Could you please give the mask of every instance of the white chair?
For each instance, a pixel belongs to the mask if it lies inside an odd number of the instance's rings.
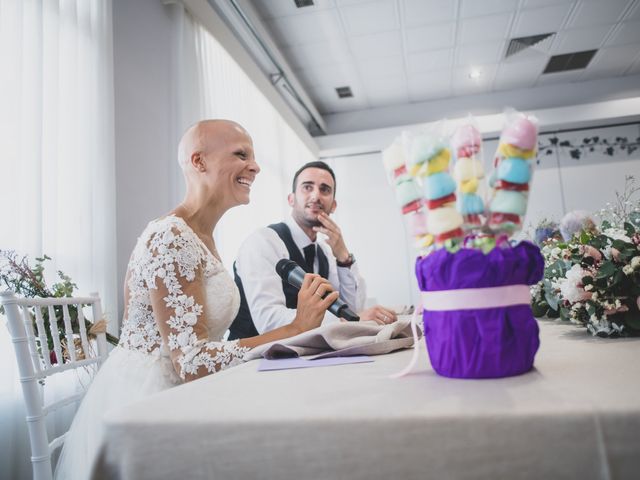
[[[96,338],[97,349],[93,349],[87,335],[83,306],[90,306],[94,323],[103,318],[100,299],[97,293],[87,297],[49,298],[19,298],[12,291],[0,292],[0,302],[5,310],[9,332],[14,345],[26,409],[26,418],[30,440],[33,475],[34,480],[52,479],[53,475],[51,457],[53,452],[63,445],[66,433],[49,441],[46,425],[46,416],[57,409],[81,400],[85,392],[74,394],[45,406],[42,388],[42,379],[59,372],[95,365],[98,369],[106,359],[108,354],[105,333],[97,333]],[[46,310],[49,318],[55,318],[56,307],[63,312],[64,334],[68,347],[65,357],[57,322],[50,322],[50,331],[53,342],[53,352],[50,352],[45,329],[43,310]],[[73,333],[69,309],[72,305],[77,307],[78,333]],[[75,341],[79,334],[83,357],[76,352]],[[56,362],[52,363],[50,353],[55,353]],[[32,326],[35,317],[36,333]]]

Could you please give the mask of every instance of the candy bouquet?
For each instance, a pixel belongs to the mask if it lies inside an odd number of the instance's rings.
[[[416,134],[406,134],[383,152],[383,161],[397,198],[419,252],[416,264],[416,274],[422,297],[422,317],[426,342],[432,366],[441,375],[460,378],[495,378],[521,374],[530,370],[539,346],[538,326],[530,307],[530,285],[536,284],[543,275],[544,261],[537,246],[528,242],[512,243],[508,238],[520,229],[526,210],[528,193],[537,147],[537,121],[518,112],[508,112],[486,189],[483,169],[481,135],[472,118],[449,136],[443,135],[441,126]]]

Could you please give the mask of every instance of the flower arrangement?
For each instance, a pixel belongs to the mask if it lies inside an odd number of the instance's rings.
[[[586,226],[567,240],[552,238],[544,242],[541,250],[545,260],[545,271],[543,280],[532,288],[532,309],[537,317],[561,318],[585,327],[593,335],[604,337],[640,336],[640,201],[632,202],[631,198],[637,191],[633,177],[627,177],[624,193],[617,195],[617,203],[606,207],[598,213],[602,220],[598,228],[591,222],[583,222]]]
[[[31,266],[26,256],[20,258],[13,250],[0,250],[0,282],[16,294],[31,298],[36,297],[71,297],[77,286],[70,277],[61,271],[56,272],[60,280],[49,287],[44,279],[44,263],[52,259],[46,255],[35,259],[35,266]],[[61,307],[54,307],[56,320],[60,334],[60,341],[63,346],[63,353],[66,360],[68,347],[64,327],[63,312]],[[49,350],[51,354],[51,363],[58,363],[53,347],[53,339],[50,327],[50,320],[48,310],[44,309],[43,316]],[[94,324],[85,319],[85,325],[90,339],[100,332],[105,331],[106,321],[102,319]],[[73,332],[78,334],[79,330],[77,307],[69,305],[69,312]],[[107,333],[107,341],[116,346],[119,339]],[[77,344],[73,346],[77,349],[78,358],[82,358],[83,354],[78,337]],[[0,314],[5,312],[0,306]]]
[[[543,218],[537,225],[534,231],[533,236],[534,243],[540,247],[548,240],[555,237],[559,237],[560,233],[558,224],[554,221],[546,218]]]

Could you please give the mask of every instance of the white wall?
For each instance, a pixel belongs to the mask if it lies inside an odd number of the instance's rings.
[[[172,129],[171,48],[172,32],[169,11],[159,0],[113,0],[115,117],[117,210],[117,250],[119,297],[119,320],[123,310],[122,287],[128,259],[137,238],[148,221],[169,211],[172,207],[169,193],[172,187],[170,177],[173,171],[175,135]]]
[[[338,206],[335,216],[343,231],[348,246],[355,254],[368,286],[368,296],[374,297],[382,304],[396,305],[415,302],[418,294],[414,273],[415,250],[405,228],[400,208],[396,204],[392,187],[388,185],[379,152],[326,159],[335,169],[337,180],[337,196]],[[570,159],[569,153],[559,148],[558,155],[540,155],[532,183],[527,215],[524,223],[525,229],[534,226],[544,217],[559,221],[566,211],[581,209],[594,211],[615,200],[615,191],[623,189],[625,175],[634,175],[640,182],[640,149],[629,156],[625,152],[612,157],[596,154],[588,154],[579,160]],[[561,141],[566,139],[578,144],[585,137],[599,136],[609,138],[626,135],[631,142],[640,136],[640,123],[632,126],[610,127],[557,134]],[[484,160],[486,172],[490,172],[491,163],[497,144],[496,140],[484,142]],[[550,135],[541,135],[542,143]]]
[[[338,158],[329,161],[336,175],[336,196],[337,206],[334,216],[342,231],[346,244],[356,257],[360,271],[367,284],[367,296],[375,298],[378,303],[391,306],[395,305],[410,304],[414,302],[413,292],[418,291],[412,267],[415,254],[410,238],[406,235],[404,223],[400,210],[396,205],[394,192],[387,182],[380,154],[372,154]]]

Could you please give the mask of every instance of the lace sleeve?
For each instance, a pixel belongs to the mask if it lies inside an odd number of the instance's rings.
[[[216,372],[241,363],[249,348],[239,346],[237,341],[221,342],[209,341],[203,305],[205,301],[203,279],[210,260],[206,251],[193,232],[180,230],[175,225],[168,231],[154,234],[149,241],[150,262],[145,272],[145,281],[149,289],[152,307],[156,323],[162,337],[169,350],[174,367],[182,379],[187,381]]]

